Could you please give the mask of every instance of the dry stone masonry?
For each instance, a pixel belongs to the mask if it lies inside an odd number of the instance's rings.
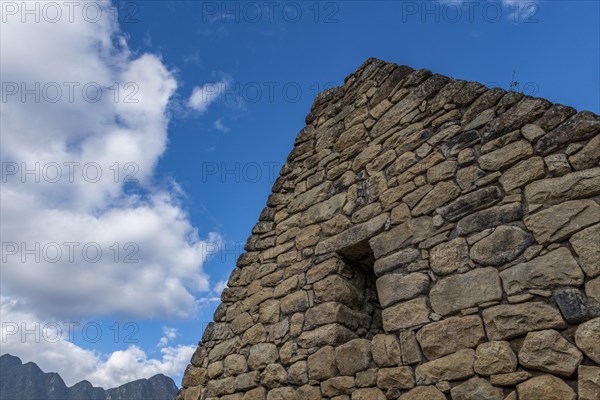
[[[600,116],[513,92],[370,59],[339,87],[323,92],[316,99],[283,169],[222,295],[222,300],[185,373],[178,400],[446,400],[600,400]]]

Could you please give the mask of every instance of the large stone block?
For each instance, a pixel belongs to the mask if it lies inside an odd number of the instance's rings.
[[[511,226],[499,226],[492,233],[473,245],[470,252],[471,259],[480,264],[487,266],[500,266],[516,259],[533,241],[533,237],[528,233],[517,227]]]
[[[401,249],[420,242],[426,239],[434,232],[435,228],[431,217],[423,216],[418,218],[410,219],[404,223],[395,227],[388,231],[384,232],[373,238],[369,242],[370,245],[376,258],[383,256],[395,250]]]
[[[430,266],[434,273],[441,275],[446,275],[455,272],[468,264],[469,258],[469,252],[467,243],[465,239],[461,237],[459,237],[439,245],[430,250]]]
[[[575,400],[577,396],[573,389],[560,379],[551,375],[544,375],[532,378],[516,386],[519,400],[537,400],[541,399],[548,400]]]
[[[412,389],[415,385],[411,367],[401,366],[403,367],[384,368],[379,369],[377,376],[377,386],[381,389],[385,390],[394,388],[399,389]]]
[[[388,332],[392,332],[417,326],[424,324],[430,321],[429,316],[430,312],[425,298],[421,297],[394,305],[383,310],[382,315],[384,331]]]
[[[517,366],[517,358],[512,349],[509,342],[503,341],[492,341],[481,344],[476,348],[475,359],[474,369],[477,374],[485,376],[510,373],[515,371]]]
[[[498,187],[490,186],[464,195],[451,202],[451,203],[436,210],[440,214],[446,219],[451,221],[455,221],[467,215],[484,208],[491,206],[500,201],[502,194]]]
[[[354,339],[337,347],[335,351],[337,367],[341,375],[348,375],[353,376],[358,372],[368,369],[371,364],[372,360],[371,341],[364,339]]]
[[[316,352],[308,357],[308,376],[310,380],[323,381],[338,375],[338,371],[336,365],[335,352],[332,346],[326,346]]]
[[[430,298],[432,307],[435,312],[444,315],[448,315],[464,309],[476,306],[483,303],[502,299],[502,290],[500,284],[500,279],[498,272],[495,268],[480,268],[461,274],[450,276],[442,279],[435,284],[430,292]]]
[[[507,145],[499,149],[483,155],[478,160],[480,167],[485,170],[492,171],[496,171],[511,165],[520,160],[533,154],[533,147],[526,141],[519,141]]]
[[[376,283],[380,305],[385,308],[401,301],[413,299],[419,295],[427,292],[429,288],[429,275],[422,273],[413,273],[409,274],[391,274],[385,275],[379,278]]]
[[[594,224],[600,221],[600,206],[594,200],[579,200],[577,201],[568,201],[539,212],[525,218],[524,222],[528,229],[533,232],[537,241],[541,244],[545,245],[556,242],[560,242],[568,238],[575,233],[586,227]]]
[[[600,396],[600,367],[588,366],[579,366],[578,371],[578,390],[579,400],[597,400]]]
[[[357,337],[356,333],[342,325],[338,324],[330,324],[328,325],[322,326],[310,331],[305,331],[297,338],[298,345],[303,348],[319,347],[327,345],[336,346],[346,342]]]
[[[570,242],[578,256],[580,265],[588,276],[593,277],[600,275],[600,246],[597,245],[600,243],[600,223],[585,229],[575,234],[570,238]]]
[[[533,332],[528,333],[519,352],[519,363],[526,368],[538,370],[560,376],[568,377],[574,374],[583,359],[582,353],[565,339],[556,330],[545,330],[541,331]]]
[[[457,224],[457,231],[459,235],[467,235],[471,233],[481,231],[511,222],[519,220],[524,216],[524,208],[522,203],[518,202],[505,205],[493,207],[483,210],[475,212],[462,218]]]
[[[482,321],[479,316],[468,316],[460,318],[453,317],[437,322],[426,325],[417,332],[416,337],[420,345],[424,355],[430,360],[432,360],[465,348],[474,348],[485,340],[485,334]]]
[[[528,203],[532,204],[536,203],[549,205],[558,204],[565,201],[582,198],[591,197],[600,193],[600,167],[571,173],[561,177],[544,179],[536,181],[526,186],[524,193]]]
[[[474,361],[474,355],[475,351],[471,349],[465,349],[444,357],[424,363],[416,368],[415,373],[417,385],[428,385],[437,383],[441,381],[453,381],[466,379],[474,375],[473,365]]]
[[[567,248],[562,247],[549,253],[535,258],[531,261],[516,265],[501,272],[500,275],[505,290],[507,294],[512,295],[528,289],[546,289],[561,286],[578,286],[583,284],[584,278],[583,272]]]
[[[401,395],[399,399],[402,400],[446,400],[446,396],[441,392],[434,386],[419,386]]]
[[[556,308],[541,302],[528,302],[512,305],[500,305],[491,307],[484,310],[482,314],[488,337],[492,340],[504,340],[523,335],[531,331],[547,329],[563,329],[567,326],[560,313]]]
[[[504,395],[502,389],[492,386],[488,380],[478,377],[473,377],[465,382],[451,389],[451,395],[453,400],[473,400],[477,399],[482,400],[504,400]]]
[[[351,308],[356,308],[363,302],[363,296],[353,284],[341,276],[339,275],[330,275],[324,279],[315,283],[314,286],[314,290],[315,300],[322,303],[327,302],[339,302]]]
[[[394,367],[402,364],[402,357],[400,344],[396,335],[377,334],[372,341],[372,353],[375,363],[380,367]]]
[[[600,347],[598,344],[598,338],[600,338],[600,318],[596,318],[579,325],[575,334],[575,341],[578,348],[583,351],[585,355],[586,355],[596,363],[600,365]]]

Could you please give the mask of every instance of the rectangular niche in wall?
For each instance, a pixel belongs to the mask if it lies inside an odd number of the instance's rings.
[[[357,305],[356,310],[368,316],[368,329],[360,329],[357,333],[360,337],[370,339],[375,335],[383,332],[382,316],[381,315],[382,310],[377,293],[376,286],[376,276],[374,272],[374,267],[375,257],[367,239],[337,251],[338,254],[344,262],[347,268],[343,271],[349,276],[345,276],[361,295],[361,302]]]

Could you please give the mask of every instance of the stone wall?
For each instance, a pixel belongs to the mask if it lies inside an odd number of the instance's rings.
[[[600,117],[595,114],[494,88],[371,59],[345,80],[345,85],[319,94],[273,189],[222,295],[222,300],[187,369],[178,399],[263,400],[503,399],[582,400],[600,399]]]

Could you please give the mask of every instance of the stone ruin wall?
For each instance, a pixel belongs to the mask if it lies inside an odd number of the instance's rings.
[[[474,400],[539,400],[600,399],[600,116],[513,92],[370,59],[341,86],[319,94],[260,216],[222,295],[222,300],[185,373],[179,400],[385,400]]]

